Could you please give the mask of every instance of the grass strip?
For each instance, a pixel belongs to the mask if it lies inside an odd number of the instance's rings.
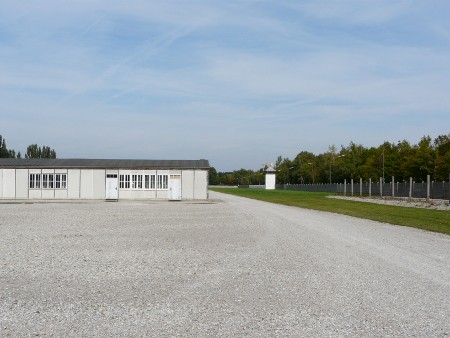
[[[439,210],[375,204],[371,203],[330,198],[325,197],[333,194],[327,193],[298,191],[231,188],[211,188],[211,190],[234,195],[273,203],[342,214],[376,221],[417,228],[446,234],[450,234],[450,211],[446,210]]]

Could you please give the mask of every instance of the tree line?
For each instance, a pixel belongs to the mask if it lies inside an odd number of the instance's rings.
[[[417,144],[411,144],[406,140],[395,143],[385,142],[379,146],[367,148],[362,145],[352,142],[347,146],[341,146],[339,150],[333,145],[328,147],[328,151],[317,155],[307,151],[300,151],[294,159],[278,157],[275,164],[277,184],[341,183],[345,180],[362,178],[365,182],[371,179],[376,183],[380,178],[386,182],[390,182],[393,175],[396,181],[407,181],[411,176],[415,182],[426,181],[428,175],[435,181],[448,181],[450,172],[450,133],[447,135],[440,135],[433,140],[428,136],[423,136]],[[264,184],[264,168],[255,171],[242,169],[231,172],[217,172],[215,168],[211,168],[208,182],[212,185],[250,185]]]
[[[55,159],[57,155],[56,156],[56,151],[48,146],[39,146],[36,144],[32,144],[27,147],[24,157],[25,159],[38,158],[46,158]],[[6,143],[5,139],[0,134],[0,158],[16,158],[21,159],[22,155],[20,151],[16,153],[16,151],[12,149],[8,149]]]

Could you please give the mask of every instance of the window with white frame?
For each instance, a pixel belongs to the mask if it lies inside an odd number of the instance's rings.
[[[155,189],[156,187],[156,175],[151,175],[150,180],[150,189]]]
[[[164,174],[162,175],[158,175],[157,180],[157,189],[168,189],[168,175],[164,175]]]
[[[39,174],[30,174],[29,177],[29,188],[32,189],[40,189],[41,175]]]
[[[132,189],[142,189],[142,175],[132,175]]]
[[[53,175],[47,174],[42,174],[42,188],[45,189],[53,188]],[[50,184],[50,176],[52,176],[51,179],[51,187]]]
[[[55,174],[55,189],[66,189],[67,183],[67,174]]]
[[[168,175],[166,174],[157,175],[153,174],[146,174],[144,171],[143,174],[136,174],[132,173],[128,174],[119,174],[119,188],[123,189],[142,190],[156,190],[154,189],[163,190],[168,189]]]
[[[123,175],[119,175],[119,187],[122,189],[130,189],[130,175],[126,175],[122,174]]]
[[[146,175],[144,176],[145,180],[145,183],[144,188],[147,189],[155,189],[155,175]]]
[[[61,189],[66,189],[67,187],[67,174],[61,174]]]

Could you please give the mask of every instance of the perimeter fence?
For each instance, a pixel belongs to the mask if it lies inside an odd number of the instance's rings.
[[[450,182],[437,182],[431,181],[428,176],[427,182],[414,182],[411,177],[408,182],[395,182],[394,176],[390,182],[382,183],[382,180],[376,182],[360,180],[356,182],[352,179],[343,183],[321,184],[289,184],[277,185],[275,189],[284,190],[291,190],[335,193],[340,195],[353,196],[368,196],[391,197],[399,197],[429,199],[435,199],[450,200]]]

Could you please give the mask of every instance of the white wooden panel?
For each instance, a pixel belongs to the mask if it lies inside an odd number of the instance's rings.
[[[2,189],[3,193],[3,198],[15,198],[15,169],[3,169],[3,185]]]
[[[194,185],[194,171],[192,170],[183,170],[182,173],[182,199],[194,199],[194,189],[193,191]]]
[[[94,170],[90,169],[82,169],[81,171],[80,184],[80,198],[83,199],[92,199],[93,197],[93,179],[94,175],[93,174]]]
[[[16,198],[20,198],[23,199],[28,198],[28,170],[26,169],[17,169],[16,172]]]
[[[106,177],[105,170],[93,170],[93,194],[92,198],[97,199],[105,199],[106,195],[105,196],[106,186]]]
[[[69,169],[68,172],[67,184],[68,188],[67,194],[69,199],[76,199],[80,198],[80,170],[78,169]]]
[[[0,198],[4,197],[3,196],[3,169],[0,169]]]
[[[168,190],[157,190],[157,194],[156,198],[159,199],[168,199]],[[159,174],[159,171],[158,172]]]
[[[55,198],[55,194],[54,189],[42,189],[42,199],[53,199]]]
[[[58,199],[67,199],[68,194],[67,189],[55,189],[55,198]]]
[[[28,191],[29,197],[31,199],[41,199],[42,197],[41,193],[41,189],[29,189],[29,193]]]
[[[124,200],[136,200],[155,199],[156,197],[156,191],[154,190],[120,190],[119,193],[119,199]]]
[[[194,193],[194,198],[197,199],[207,199],[208,197],[207,193],[208,185],[208,181],[207,183],[208,177],[208,172],[205,170],[196,170],[195,172]]]

